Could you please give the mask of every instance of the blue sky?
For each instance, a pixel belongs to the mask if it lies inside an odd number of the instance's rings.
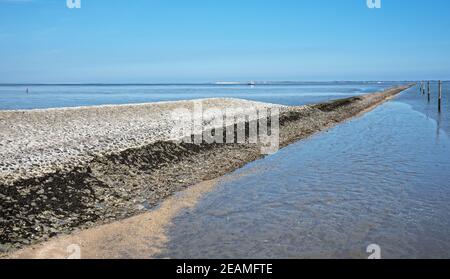
[[[367,9],[366,0],[254,0],[81,0],[82,9],[67,9],[65,0],[0,0],[0,83],[30,83],[99,82],[110,83],[133,82],[188,82],[266,80],[298,80],[307,81],[330,80],[365,80],[450,79],[450,0],[382,0],[382,9]]]

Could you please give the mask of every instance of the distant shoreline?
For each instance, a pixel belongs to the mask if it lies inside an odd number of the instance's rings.
[[[248,86],[248,81],[237,81],[233,82],[223,81],[212,81],[214,82],[182,83],[136,83],[0,83],[0,86],[215,86]],[[416,81],[404,81],[400,80],[378,81],[375,80],[371,81],[347,81],[341,80],[343,81],[255,81],[255,85],[261,85],[259,86],[270,85],[303,85],[338,84],[368,84],[391,83],[403,83],[408,84]],[[447,80],[442,82],[448,82]]]

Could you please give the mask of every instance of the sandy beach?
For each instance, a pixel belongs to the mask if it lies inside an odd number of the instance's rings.
[[[215,107],[236,109],[236,117],[250,109],[276,108],[280,110],[280,148],[368,111],[409,87],[403,86],[376,93],[314,105],[291,107],[234,99],[213,99],[145,104],[20,111],[0,111],[0,128],[3,132],[0,141],[0,198],[1,202],[0,251],[10,253],[3,256],[28,258],[65,257],[66,243],[79,243],[94,254],[85,257],[120,257],[120,244],[116,250],[106,249],[104,253],[98,247],[112,237],[105,231],[115,231],[125,235],[139,227],[154,228],[146,230],[141,229],[136,239],[153,238],[163,239],[164,226],[184,205],[173,198],[173,194],[194,185],[193,194],[189,194],[184,206],[194,203],[200,193],[213,187],[213,180],[263,156],[260,144],[175,143],[170,129],[176,124],[170,117],[170,112],[177,108],[192,108],[195,103],[201,102],[204,109]],[[156,211],[147,211],[164,202]],[[21,252],[17,250],[32,245]],[[170,210],[164,214],[158,210]],[[91,234],[88,230],[98,230]]]

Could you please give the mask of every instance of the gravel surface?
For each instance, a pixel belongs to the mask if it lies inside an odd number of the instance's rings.
[[[193,101],[118,106],[106,106],[87,108],[0,112],[0,129],[7,131],[0,138],[2,173],[0,180],[0,252],[10,251],[66,233],[122,219],[147,211],[174,193],[197,183],[216,178],[264,156],[261,152],[261,144],[175,143],[171,141],[170,127],[174,124],[167,111],[179,106],[192,107]],[[360,114],[380,104],[408,87],[400,87],[383,92],[314,105],[295,107],[289,107],[232,99],[209,99],[201,100],[204,109],[209,107],[280,108],[280,148]]]
[[[246,111],[250,108],[277,107],[282,106],[236,99],[202,99],[194,101],[187,101],[165,102],[131,105],[111,105],[91,107],[68,108],[35,110],[0,111],[0,180],[5,183],[27,178],[33,178],[51,172],[68,170],[76,166],[83,165],[99,154],[106,154],[145,145],[159,141],[168,141],[172,139],[171,130],[175,123],[171,114],[174,110],[185,108],[192,110],[195,103],[201,104],[204,110],[213,108],[242,110]],[[204,121],[208,121],[210,117],[203,115]],[[185,126],[191,126],[192,122],[186,122]]]

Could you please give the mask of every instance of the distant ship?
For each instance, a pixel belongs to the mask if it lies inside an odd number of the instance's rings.
[[[223,81],[219,81],[214,83],[217,85],[244,85],[255,86],[256,84],[257,83],[253,81],[245,82],[233,82]]]
[[[218,81],[220,82],[215,82],[215,84],[220,85],[238,85],[242,83],[238,82],[232,82],[222,81]]]

